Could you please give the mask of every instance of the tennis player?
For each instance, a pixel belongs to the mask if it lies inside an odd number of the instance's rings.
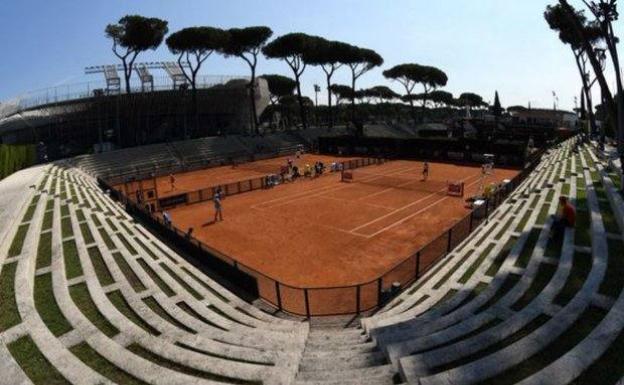
[[[214,220],[214,222],[221,221],[223,221],[222,212],[221,194],[220,191],[217,191],[214,196],[213,199],[215,211]]]
[[[428,162],[425,161],[423,165],[423,172],[422,170],[423,177],[422,181],[426,181],[429,175],[429,166]]]

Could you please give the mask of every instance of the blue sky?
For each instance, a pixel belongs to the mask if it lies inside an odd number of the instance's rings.
[[[250,0],[3,0],[0,4],[0,45],[4,53],[0,65],[0,100],[6,100],[29,91],[58,85],[99,79],[97,75],[84,75],[84,66],[117,63],[103,31],[107,23],[116,21],[123,15],[133,13],[163,18],[169,21],[170,31],[196,25],[207,25],[225,28],[255,25],[268,25],[274,30],[274,36],[299,31],[374,49],[385,58],[384,66],[362,76],[357,88],[385,84],[402,91],[398,84],[393,84],[382,77],[382,70],[396,64],[411,62],[436,66],[444,70],[450,79],[446,89],[456,94],[467,91],[479,93],[487,100],[492,101],[495,90],[499,91],[503,105],[526,104],[530,101],[533,106],[552,107],[552,90],[557,91],[561,108],[572,108],[581,85],[570,49],[560,43],[555,33],[549,30],[542,16],[545,6],[555,0],[458,0],[440,1],[418,0],[321,0],[309,1],[275,0],[254,1]],[[207,60],[203,74],[248,75],[247,64],[234,58],[225,59],[216,55]],[[321,69],[309,67],[303,75],[303,91],[311,96],[314,83],[324,84]],[[258,73],[281,73],[289,76],[289,67],[280,61],[261,59]],[[174,58],[164,44],[157,50],[143,54],[139,61],[170,60]],[[347,83],[348,70],[341,69],[334,80],[338,83]]]

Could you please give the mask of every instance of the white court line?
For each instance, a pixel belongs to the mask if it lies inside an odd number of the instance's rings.
[[[420,213],[429,209],[434,206],[440,202],[449,198],[450,197],[446,196],[425,207],[424,208],[397,221],[368,236],[370,238],[375,236],[397,225],[402,223]],[[467,185],[471,186],[479,182],[478,180]],[[353,231],[349,231],[354,234],[364,235],[365,234],[354,233]]]
[[[441,189],[433,193],[431,193],[424,197],[416,201],[410,203],[382,216],[362,225],[350,230],[352,233],[360,229],[376,222],[394,214],[419,203],[429,198],[435,194],[445,191],[447,189]],[[472,175],[460,180],[463,182],[470,178],[474,177],[476,175]]]
[[[274,205],[270,205],[266,207],[278,207],[282,205],[291,203],[291,202],[303,199],[319,196],[328,192],[340,191],[348,188],[352,186],[346,185],[341,184],[337,186],[335,185],[328,185],[328,186],[312,190],[307,190],[303,192],[293,194],[265,201],[252,206],[253,207],[261,207],[267,203],[289,199],[286,202]],[[389,175],[393,175],[401,172],[405,170],[405,168],[399,168],[392,171]],[[345,199],[347,201],[351,201],[352,199],[349,200]]]

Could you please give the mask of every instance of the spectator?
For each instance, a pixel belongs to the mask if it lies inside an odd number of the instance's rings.
[[[557,239],[561,238],[564,232],[566,227],[574,227],[575,225],[576,212],[575,208],[568,199],[568,198],[562,195],[559,199],[559,210],[557,214],[554,218],[554,221],[552,226],[551,237]]]

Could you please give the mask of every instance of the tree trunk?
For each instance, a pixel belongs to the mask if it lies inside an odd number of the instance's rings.
[[[568,18],[574,29],[577,36],[583,44],[583,48],[586,53],[591,64],[600,86],[603,94],[603,99],[606,99],[608,102],[604,104],[610,115],[612,124],[616,128],[618,127],[617,118],[617,110],[614,105],[613,98],[599,62],[596,56],[593,48],[583,33],[583,29],[572,8],[566,0],[559,0],[560,5],[563,7]]]
[[[355,89],[356,79],[354,70],[352,67],[352,84],[351,105],[351,118],[352,124],[356,125],[355,118]]]
[[[256,109],[255,90],[255,68],[256,67],[252,66],[251,71],[251,80],[249,89],[250,93],[251,102],[252,116],[252,130],[256,133],[254,134],[259,134],[259,125],[257,113]]]
[[[588,116],[590,127],[590,133],[595,131],[596,128],[595,117],[592,110],[593,108],[591,100],[591,94],[589,85],[587,81],[586,73],[581,62],[580,56],[573,49],[573,52],[575,59],[581,78],[586,102],[587,100]]]
[[[296,74],[295,75],[296,85],[298,102],[300,110],[300,115],[302,123],[303,129],[307,129],[307,124],[306,113],[302,95],[301,92],[300,79],[300,75]]]
[[[327,75],[327,84],[328,104],[328,126],[330,129],[333,128],[333,114],[332,107],[331,86],[331,76]]]

